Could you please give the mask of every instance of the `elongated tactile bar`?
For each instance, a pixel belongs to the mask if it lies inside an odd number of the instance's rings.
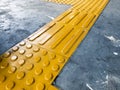
[[[72,7],[59,16],[49,23],[41,28],[30,36],[16,45],[0,56],[0,90],[57,90],[57,88],[53,86],[52,87],[52,83],[70,57],[80,43],[84,38],[104,8],[108,2],[108,0],[47,0],[50,1],[64,4],[68,4],[72,5]]]

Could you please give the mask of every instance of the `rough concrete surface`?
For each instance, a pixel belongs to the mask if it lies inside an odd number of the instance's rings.
[[[120,0],[110,0],[109,4],[107,6],[87,36],[70,59],[60,74],[56,79],[54,83],[57,87],[61,88],[61,90],[120,90],[120,10]],[[0,3],[0,53],[2,53],[6,50],[26,37],[37,29],[45,24],[51,20],[48,16],[42,17],[41,18],[41,14],[38,12],[41,12],[41,5],[39,5],[39,0],[23,0],[25,1],[17,0],[1,0]],[[50,3],[50,5],[47,4],[47,11],[48,15],[52,17],[55,17],[68,8],[69,8],[69,6],[63,5],[59,5],[59,8],[57,8],[56,7],[57,4]],[[42,11],[44,14],[44,9]]]

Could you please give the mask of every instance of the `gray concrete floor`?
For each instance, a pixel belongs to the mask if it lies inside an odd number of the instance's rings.
[[[54,83],[57,87],[61,88],[61,90],[120,90],[120,10],[120,0],[110,0],[110,2],[105,9],[91,30],[87,36],[82,43],[78,48],[74,54],[70,59],[70,60],[65,66],[61,73],[56,79]],[[55,17],[71,6],[61,5],[60,4],[58,8],[54,8],[59,4],[54,4],[52,3],[46,4],[43,2],[44,4],[38,5],[40,4],[39,0],[23,0],[25,1],[17,0],[1,0],[0,3],[0,53],[2,53],[12,46],[20,41],[25,38],[39,28],[51,20],[50,17]],[[49,13],[48,16],[43,15],[39,14],[44,11],[45,10]],[[46,5],[47,5],[47,9],[43,9],[43,11],[41,11],[42,9],[41,5],[45,6]]]

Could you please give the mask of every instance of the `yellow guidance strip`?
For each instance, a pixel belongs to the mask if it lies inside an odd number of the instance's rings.
[[[56,77],[58,75],[65,64],[69,59],[69,58],[73,53],[77,47],[84,38],[104,8],[108,2],[108,0],[47,0],[50,1],[65,4],[69,4],[73,6],[70,9],[66,11],[51,22],[41,28],[33,34],[26,39],[19,43],[15,46],[0,56],[0,90],[57,90],[57,88],[53,86],[52,87],[52,83]]]

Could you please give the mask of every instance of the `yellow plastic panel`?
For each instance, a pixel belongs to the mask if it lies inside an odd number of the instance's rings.
[[[92,26],[93,25],[103,9],[108,2],[108,0],[47,0],[50,1],[64,4],[68,4],[72,5],[72,7],[59,16],[49,23],[31,35],[27,38],[16,45],[2,55],[0,57],[0,90],[58,90],[56,87],[52,86],[52,83],[56,77],[58,75],[65,64],[69,59],[69,58],[73,53],[77,47],[87,34]]]

